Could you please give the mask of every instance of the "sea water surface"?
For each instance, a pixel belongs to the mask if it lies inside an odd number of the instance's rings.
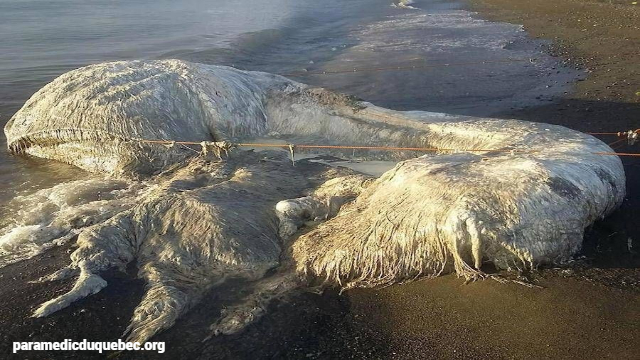
[[[295,80],[352,94],[382,106],[406,110],[429,110],[481,116],[487,116],[514,108],[534,105],[566,90],[566,86],[579,74],[563,67],[556,60],[543,52],[544,44],[529,38],[520,26],[486,21],[463,9],[463,4],[445,0],[392,1],[388,0],[127,0],[1,0],[0,5],[0,124],[4,125],[33,93],[62,73],[88,64],[117,60],[174,58],[210,64],[220,64],[287,75]],[[91,176],[70,166],[49,161],[12,156],[3,150],[0,157],[0,229],[15,217],[11,199],[70,180]]]

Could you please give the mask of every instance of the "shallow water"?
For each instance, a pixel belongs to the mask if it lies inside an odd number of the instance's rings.
[[[113,60],[164,58],[177,58],[204,63],[232,65],[244,69],[259,70],[288,75],[296,80],[349,93],[380,105],[393,108],[431,110],[473,115],[489,115],[512,108],[533,105],[565,90],[566,86],[577,74],[561,67],[556,60],[543,54],[541,43],[530,40],[519,26],[486,22],[463,10],[459,3],[444,1],[414,1],[412,10],[394,7],[391,0],[264,1],[258,0],[221,1],[187,0],[178,2],[165,0],[134,0],[126,2],[103,0],[5,0],[0,3],[0,120],[4,124],[32,93],[57,76],[67,71],[87,64]],[[55,184],[87,176],[82,171],[62,164],[14,157],[2,151],[0,155],[0,180],[4,185],[0,190],[0,226],[5,225],[14,209],[6,205],[17,194],[28,194]],[[355,69],[398,67],[410,67],[403,71],[351,71]],[[339,74],[321,74],[338,70]]]

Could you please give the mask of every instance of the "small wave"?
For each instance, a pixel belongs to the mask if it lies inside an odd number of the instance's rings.
[[[0,230],[0,268],[16,262],[30,258],[50,248],[61,245],[78,234],[81,229],[103,222],[118,213],[133,206],[135,195],[138,195],[144,186],[138,183],[130,183],[123,180],[108,180],[98,179],[79,180],[63,183],[48,189],[44,189],[30,195],[16,197],[8,206],[13,209],[15,214],[9,225]]]
[[[391,4],[392,7],[406,9],[418,9],[415,7],[410,5],[414,4],[414,1],[412,0],[400,0]]]

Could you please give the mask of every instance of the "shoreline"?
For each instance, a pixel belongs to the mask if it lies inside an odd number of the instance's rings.
[[[507,0],[468,0],[469,10],[477,12],[484,19],[521,24],[530,37],[550,41],[548,53],[563,59],[563,64],[585,72],[586,77],[577,81],[570,91],[546,105],[506,112],[500,116],[562,125],[585,132],[610,131],[620,131],[638,128],[640,115],[640,64],[637,60],[640,50],[640,7],[617,0],[612,4],[594,0],[545,0],[533,2],[523,2]],[[611,139],[601,138],[606,141]]]
[[[236,295],[213,294],[211,303],[199,305],[171,329],[157,336],[153,341],[167,341],[167,358],[229,358],[272,357],[307,358],[347,357],[440,358],[574,358],[593,357],[630,358],[639,352],[640,289],[633,279],[640,279],[640,259],[628,253],[627,238],[640,239],[639,223],[634,211],[639,205],[640,161],[625,159],[629,198],[620,210],[591,229],[585,238],[585,266],[565,271],[547,270],[533,276],[546,289],[531,289],[515,284],[501,284],[488,280],[465,285],[453,275],[375,290],[359,289],[346,292],[342,297],[330,291],[323,295],[301,294],[286,303],[273,304],[263,320],[238,336],[218,337],[205,344],[200,342],[207,334],[209,322]],[[44,299],[68,289],[72,282],[65,281],[43,284],[28,284],[68,260],[67,247],[61,247],[0,271],[0,301],[10,305],[0,310],[0,322],[5,330],[0,351],[10,351],[10,341],[79,339],[83,337],[103,341],[119,338],[142,294],[143,283],[133,278],[135,268],[128,275],[114,272],[105,276],[111,284],[103,291],[45,319],[29,319],[30,311]],[[573,64],[580,67],[592,63],[587,79],[577,83],[572,91],[548,104],[505,113],[500,116],[558,124],[584,131],[618,131],[633,127],[633,119],[640,119],[640,105],[620,89],[632,89],[632,84],[600,91],[612,79],[627,79],[627,83],[640,84],[637,71],[632,66],[640,45],[634,42],[624,55],[629,62],[608,64],[609,71],[601,65],[606,59]],[[545,7],[505,0],[472,0],[472,6],[483,18],[524,23],[530,36],[558,36],[543,12]],[[589,59],[588,49],[599,44],[583,45],[575,38],[563,39],[552,47],[552,51],[567,58]],[[542,0],[537,3],[569,11],[583,2],[571,0]],[[99,354],[71,352],[55,354],[61,358],[103,358]],[[29,358],[50,358],[50,354],[31,352]],[[131,354],[111,354],[113,358],[131,358]],[[136,358],[154,358],[155,354],[136,354]],[[600,14],[611,21],[617,20],[614,14]],[[640,241],[634,240],[633,245],[640,249]],[[639,39],[634,29],[629,35]]]
[[[489,280],[467,285],[450,275],[441,278],[375,290],[356,290],[348,293],[352,312],[366,318],[369,324],[385,333],[392,354],[398,358],[514,358],[518,359],[557,358],[570,359],[593,358],[631,359],[640,352],[640,330],[636,325],[640,317],[640,258],[630,249],[640,247],[640,222],[635,210],[640,204],[640,159],[623,157],[627,179],[627,199],[619,210],[586,231],[581,259],[572,267],[562,270],[547,269],[530,276],[545,289],[530,289],[512,284],[497,284]],[[505,0],[469,0],[469,8],[485,19],[522,24],[530,37],[551,40],[549,52],[564,59],[563,63],[586,71],[586,78],[575,83],[570,91],[544,105],[509,111],[497,116],[563,125],[581,131],[619,131],[640,128],[640,75],[638,27],[640,23],[640,8],[627,5],[575,0],[543,0],[532,2]],[[623,147],[617,151],[639,152],[636,145]],[[582,22],[590,25],[580,28]]]

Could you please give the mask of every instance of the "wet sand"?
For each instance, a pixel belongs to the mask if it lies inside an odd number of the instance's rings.
[[[552,278],[539,282],[546,288],[532,289],[514,284],[505,285],[490,280],[464,285],[452,275],[436,279],[397,286],[377,292],[356,291],[351,294],[352,311],[365,315],[375,327],[387,329],[390,352],[402,358],[442,358],[545,359],[579,359],[592,358],[631,359],[638,355],[638,320],[640,316],[640,298],[638,294],[608,288],[581,280],[569,278]]]
[[[546,270],[527,275],[530,280],[544,287],[531,289],[518,284],[501,284],[490,280],[467,284],[453,275],[375,290],[353,290],[339,296],[335,293],[296,295],[290,302],[274,302],[264,319],[241,335],[217,338],[202,344],[210,323],[224,305],[232,302],[240,290],[229,288],[210,294],[210,301],[199,305],[171,329],[153,339],[167,342],[167,352],[162,358],[419,358],[575,359],[590,358],[632,359],[640,354],[640,258],[630,251],[640,252],[640,222],[637,213],[640,203],[640,161],[624,158],[628,180],[628,199],[620,210],[588,231],[582,258],[568,269]],[[566,58],[569,64],[589,71],[588,77],[562,98],[553,99],[546,105],[505,113],[500,116],[555,123],[584,131],[616,131],[640,127],[640,95],[638,53],[640,49],[639,8],[605,2],[568,0],[539,0],[532,3],[512,0],[481,0],[470,3],[483,17],[520,23],[533,35],[552,40],[549,50]],[[68,281],[43,284],[28,283],[68,262],[68,248],[62,247],[0,271],[0,333],[0,353],[9,354],[12,341],[80,339],[107,341],[120,338],[142,293],[143,284],[133,278],[135,268],[127,274],[113,272],[105,276],[110,285],[102,292],[44,319],[30,319],[29,314],[40,303],[71,288]],[[103,358],[100,354],[64,352],[52,354],[29,352],[14,358]],[[115,353],[110,358],[158,358],[157,354]],[[639,151],[637,146],[622,150]]]
[[[637,359],[640,353],[640,218],[637,211],[640,201],[640,160],[624,157],[629,197],[619,211],[587,231],[582,258],[572,266],[562,270],[544,270],[528,276],[545,289],[530,289],[515,284],[503,285],[489,280],[462,286],[462,281],[451,276],[378,290],[359,290],[349,292],[351,311],[384,334],[388,342],[388,353],[400,358],[440,358],[579,359],[588,358]],[[640,84],[640,7],[616,1],[542,0],[533,1],[497,0],[472,0],[469,6],[485,18],[522,24],[531,36],[550,40],[549,51],[564,58],[566,63],[587,72],[587,77],[561,98],[550,99],[549,104],[503,113],[498,116],[558,124],[586,132],[605,131],[609,132],[640,128]],[[636,146],[622,147],[619,151],[640,152]],[[617,138],[603,137],[603,141],[612,142]]]

